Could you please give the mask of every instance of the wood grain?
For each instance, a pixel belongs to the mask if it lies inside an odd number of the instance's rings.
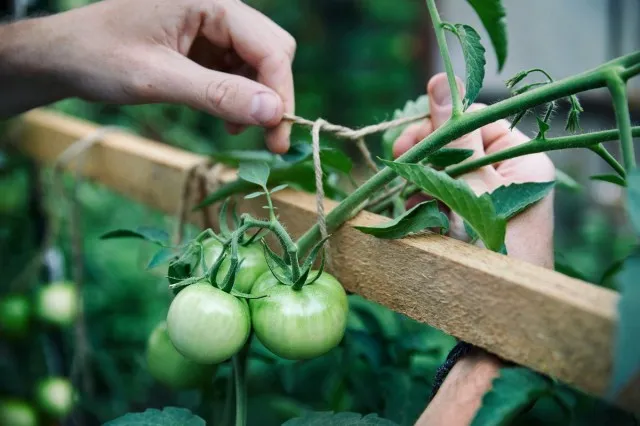
[[[335,274],[348,290],[486,349],[506,359],[556,377],[585,391],[602,396],[608,385],[611,368],[611,351],[616,322],[617,293],[451,239],[433,234],[396,241],[380,240],[354,230],[354,225],[372,225],[388,219],[364,211],[332,236],[331,251]],[[127,133],[110,133],[89,153],[83,174],[135,200],[174,215],[186,170],[202,161],[202,157]],[[93,124],[45,110],[35,110],[23,116],[20,146],[23,151],[39,161],[49,163],[76,140],[94,131],[97,127]],[[274,196],[284,222],[294,235],[299,235],[315,221],[314,196],[285,189]],[[242,201],[243,207],[254,215],[263,216],[262,201]],[[625,408],[638,410],[638,398],[623,401]],[[221,174],[224,181],[235,179],[235,171],[229,170]],[[334,207],[335,203],[326,201],[327,211]]]

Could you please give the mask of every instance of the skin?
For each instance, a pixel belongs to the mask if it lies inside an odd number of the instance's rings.
[[[503,364],[496,356],[478,349],[456,363],[434,398],[417,421],[416,426],[460,426],[470,424],[481,403],[482,397],[491,387],[491,382],[498,374]],[[549,268],[553,267],[553,193],[509,221],[506,236],[506,244],[509,255],[534,264]],[[500,186],[516,183],[552,181],[555,177],[555,168],[546,154],[539,153],[512,159],[476,170],[461,176],[477,194],[491,192]],[[401,155],[447,121],[451,115],[451,97],[446,75],[442,73],[432,77],[427,86],[430,103],[431,118],[408,127],[395,142],[394,153],[396,157]],[[449,147],[473,149],[475,159],[531,140],[517,129],[509,130],[510,125],[505,119],[490,124],[451,143]],[[451,220],[450,236],[463,240],[467,238],[461,218],[448,212]],[[417,194],[407,202],[413,205],[428,198],[425,194]],[[458,86],[462,97],[464,93],[463,83],[458,79]],[[473,104],[470,109],[484,108],[483,104]]]
[[[245,125],[266,126],[266,144],[273,152],[282,153],[288,151],[291,123],[282,120],[284,112],[294,113],[294,96],[291,66],[297,45],[290,35],[262,14],[238,0],[107,0],[55,15],[25,20],[0,27],[0,93],[4,94],[0,107],[0,118],[12,116],[33,108],[71,97],[116,104],[137,104],[163,102],[185,104],[224,119],[229,133],[240,133]]]

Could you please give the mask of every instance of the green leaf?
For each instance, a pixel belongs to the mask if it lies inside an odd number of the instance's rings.
[[[428,157],[426,162],[432,165],[433,167],[442,169],[452,165],[460,163],[473,155],[474,151],[470,149],[450,148],[445,148],[440,149],[429,156]]]
[[[237,168],[241,162],[264,162],[272,164],[278,160],[277,156],[264,150],[226,150],[224,151],[211,154],[211,157],[217,162],[229,165]]]
[[[620,176],[616,174],[603,174],[599,175],[594,175],[589,178],[592,180],[597,180],[611,183],[622,187],[626,187],[626,183],[625,179]]]
[[[265,162],[243,162],[239,164],[238,175],[239,178],[249,182],[253,183],[262,187],[266,187],[269,176],[270,170],[269,165]]]
[[[610,397],[615,397],[640,370],[640,287],[637,280],[640,275],[640,255],[635,254],[625,261],[621,272],[617,275],[621,294],[618,306],[618,312],[619,320],[615,343],[613,369],[610,393]]]
[[[104,424],[104,426],[147,426],[151,425],[156,426],[206,426],[205,420],[190,412],[188,409],[172,407],[167,407],[161,411],[157,409],[148,409],[141,413],[130,413]]]
[[[262,191],[257,191],[259,192],[255,192],[245,195],[244,197],[245,199],[249,199],[256,198],[260,196],[266,194]]]
[[[498,71],[501,71],[506,61],[508,44],[507,37],[506,13],[501,0],[467,0],[479,17],[488,33],[495,51],[498,62]]]
[[[429,112],[429,101],[427,95],[422,95],[414,101],[411,100],[407,102],[403,108],[395,111],[393,115],[393,120],[397,119],[425,114]],[[384,132],[382,137],[383,151],[384,158],[389,159],[393,159],[392,148],[393,150],[393,145],[402,132],[411,124],[407,124],[389,129]]]
[[[272,194],[280,191],[288,187],[290,185],[286,184],[282,184],[280,185],[279,185],[270,190],[271,195]]]
[[[406,370],[400,369],[391,369],[383,374],[381,382],[385,399],[385,403],[384,416],[402,425],[414,425],[425,408],[425,401],[428,401],[431,389],[426,382],[413,379]]]
[[[454,28],[462,49],[466,67],[466,93],[464,101],[464,109],[468,108],[476,99],[482,87],[485,74],[485,67],[486,63],[485,56],[485,50],[480,40],[480,36],[471,26],[462,24],[456,24]]]
[[[430,200],[419,204],[407,211],[402,215],[392,220],[376,226],[356,226],[355,228],[364,233],[383,239],[400,239],[410,234],[422,231],[428,228],[441,228],[445,234],[449,227],[449,221],[446,215],[440,211],[435,200]]]
[[[163,246],[169,244],[169,234],[165,231],[161,229],[150,227],[139,227],[134,230],[124,229],[120,229],[108,232],[100,236],[101,240],[121,238],[134,238],[141,239]]]
[[[574,179],[570,176],[564,172],[556,168],[556,177],[555,181],[557,186],[574,192],[578,192],[583,189],[581,185]]]
[[[550,128],[549,124],[544,121],[538,117],[536,117],[536,120],[539,128],[539,132],[538,139],[545,139],[546,137],[546,133],[549,129]]]
[[[176,253],[175,250],[168,248],[162,248],[156,252],[147,265],[146,269],[152,269],[163,264],[167,263],[176,257]]]
[[[377,414],[372,414],[364,415],[348,412],[335,413],[331,412],[310,412],[303,417],[291,419],[282,424],[282,426],[397,426],[397,424],[389,420],[378,417]]]
[[[498,251],[503,247],[506,228],[506,221],[496,213],[491,197],[486,193],[478,197],[464,181],[454,179],[445,173],[430,168],[415,164],[404,164],[383,160],[385,164],[401,176],[417,185],[428,194],[441,201],[463,218],[480,237],[488,249]]]
[[[635,168],[627,174],[627,211],[636,232],[636,234],[640,235],[640,169]]]
[[[504,219],[509,219],[523,211],[528,207],[546,196],[555,185],[555,181],[549,182],[532,182],[517,184],[511,184],[507,186],[502,186],[498,188],[491,193],[491,198],[494,204],[497,214]]]
[[[523,367],[501,369],[499,377],[493,380],[491,390],[484,395],[481,406],[471,424],[473,426],[504,426],[511,425],[518,415],[529,408],[539,398],[552,392],[553,384],[548,378]]]
[[[337,149],[331,148],[323,148],[320,152],[320,156],[322,165],[326,167],[332,168],[336,170],[344,173],[348,173],[352,170],[353,164],[351,159],[343,152]]]

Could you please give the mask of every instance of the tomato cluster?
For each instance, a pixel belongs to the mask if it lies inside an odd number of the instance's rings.
[[[147,349],[148,370],[157,380],[169,386],[179,388],[194,387],[201,383],[202,378],[210,377],[213,367],[235,355],[246,344],[252,328],[259,340],[277,356],[292,360],[304,360],[322,355],[339,344],[345,332],[348,309],[347,296],[340,283],[328,273],[323,272],[319,279],[297,290],[288,285],[281,284],[273,275],[267,265],[262,248],[256,243],[239,249],[240,265],[233,288],[256,298],[245,299],[224,291],[204,280],[188,286],[176,295],[170,306],[166,322],[158,325],[149,338]],[[206,265],[212,265],[222,251],[222,245],[212,238],[203,242]],[[221,277],[229,270],[229,262],[226,258],[217,274]],[[198,276],[204,273],[201,267],[193,273]]]

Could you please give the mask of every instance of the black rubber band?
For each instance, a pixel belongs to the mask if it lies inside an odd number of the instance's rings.
[[[434,378],[434,382],[430,397],[430,402],[434,398],[439,389],[449,373],[456,363],[462,358],[466,356],[476,347],[471,344],[460,340],[449,353],[445,361],[437,370]]]

